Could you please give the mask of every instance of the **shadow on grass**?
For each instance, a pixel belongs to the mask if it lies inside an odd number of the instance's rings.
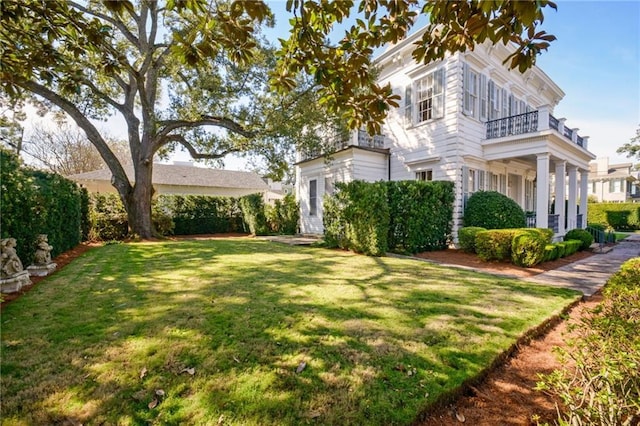
[[[371,258],[344,252],[295,247],[255,240],[232,241],[216,240],[109,246],[93,251],[2,312],[2,359],[3,415],[31,423],[61,422],[211,424],[223,418],[224,424],[407,424],[444,392],[449,392],[484,369],[526,330],[571,301],[571,293],[488,276],[440,268],[408,260]]]

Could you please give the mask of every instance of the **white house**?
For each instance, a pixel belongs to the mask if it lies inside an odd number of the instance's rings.
[[[301,229],[303,233],[322,233],[322,197],[331,193],[335,182],[359,179],[367,181],[420,179],[453,181],[456,185],[456,201],[453,220],[454,236],[461,225],[465,201],[472,193],[482,190],[496,190],[512,198],[526,211],[530,212],[530,226],[553,228],[559,237],[568,229],[586,226],[589,163],[595,156],[587,150],[588,138],[580,135],[560,118],[553,116],[553,110],[565,94],[541,69],[534,67],[524,73],[509,69],[502,63],[511,51],[510,47],[499,45],[481,45],[471,52],[453,54],[441,61],[426,65],[417,63],[411,57],[414,42],[422,35],[418,32],[387,50],[375,60],[381,71],[378,81],[382,84],[390,83],[395,93],[401,96],[401,107],[391,111],[383,127],[383,135],[370,137],[363,132],[355,132],[350,140],[340,142],[337,151],[329,158],[319,155],[300,153],[296,173],[296,193],[301,205]],[[549,214],[553,199],[556,203],[553,216]]]
[[[590,163],[589,183],[589,195],[596,197],[599,202],[640,202],[640,172],[636,171],[632,171],[633,167],[632,163],[609,164],[609,157],[600,157]]]

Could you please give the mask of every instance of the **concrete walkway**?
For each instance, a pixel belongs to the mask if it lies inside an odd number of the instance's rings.
[[[640,256],[640,234],[632,234],[616,244],[612,250],[606,253],[597,254],[554,270],[524,279],[526,281],[573,289],[581,292],[587,297],[592,295],[604,286],[609,277],[619,270],[622,263],[631,258]]]

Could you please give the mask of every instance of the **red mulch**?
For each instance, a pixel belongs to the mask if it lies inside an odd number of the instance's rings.
[[[471,388],[451,405],[440,408],[428,414],[424,420],[415,424],[422,426],[435,426],[458,425],[463,423],[476,426],[517,425],[527,426],[547,422],[553,423],[556,416],[556,401],[547,394],[534,390],[539,374],[549,373],[561,366],[552,350],[556,346],[564,346],[566,337],[568,323],[577,321],[599,302],[599,296],[595,296],[579,304],[570,311],[568,320],[560,322],[542,336],[521,347],[502,365],[491,371],[483,382]],[[579,252],[569,257],[538,265],[533,268],[521,268],[505,262],[482,262],[476,256],[457,250],[443,250],[445,251],[421,253],[418,257],[448,264],[463,265],[491,272],[504,273],[520,277],[526,277],[552,270],[594,254],[587,252]],[[98,245],[82,243],[73,249],[58,256],[54,260],[58,266],[56,271],[61,270],[64,266],[83,253]],[[242,238],[247,234],[217,234],[215,235],[199,235],[171,238],[178,239]],[[6,295],[2,307],[26,293],[44,278],[32,277],[33,284],[24,288],[20,292]]]

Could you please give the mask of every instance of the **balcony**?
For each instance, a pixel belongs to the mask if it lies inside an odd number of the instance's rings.
[[[587,150],[587,137],[578,136],[577,129],[572,129],[565,125],[565,120],[556,118],[550,114],[548,108],[544,107],[538,110],[516,115],[489,121],[486,124],[486,140],[519,135],[523,135],[549,129],[553,129],[569,142],[573,143]]]
[[[299,157],[299,161],[304,161],[313,159],[345,149],[351,146],[356,146],[365,148],[380,149],[384,149],[385,139],[385,135],[378,135],[370,136],[365,130],[358,130],[345,135],[341,135],[337,132],[328,140],[324,146],[320,146],[305,150],[300,152]]]

